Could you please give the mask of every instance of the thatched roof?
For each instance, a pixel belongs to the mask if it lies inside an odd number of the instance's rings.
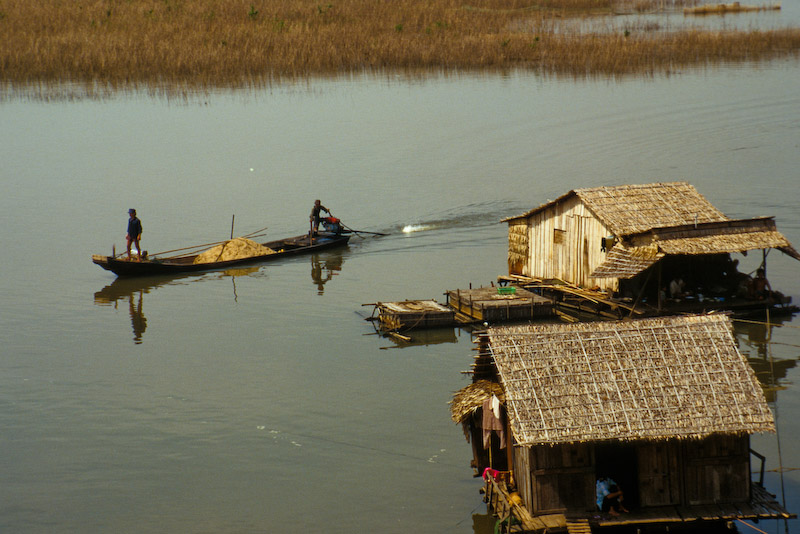
[[[503,388],[499,383],[493,382],[486,380],[479,380],[457,391],[451,402],[451,417],[454,422],[458,423],[463,421],[466,417],[482,406],[483,402],[488,399],[493,395],[497,396],[501,403],[505,403],[505,396]]]
[[[793,248],[788,240],[778,231],[773,217],[759,217],[759,218],[736,220],[728,220],[721,222],[658,228],[639,234],[629,235],[627,239],[634,244],[645,242],[657,244],[659,250],[667,254],[710,254],[740,252],[757,249],[776,248],[799,260],[800,256]]]
[[[626,236],[625,241],[617,244],[609,250],[604,261],[592,272],[591,277],[631,278],[647,268],[666,255],[697,255],[742,252],[755,249],[776,248],[800,261],[800,256],[785,237],[778,232],[773,217],[763,217],[744,220],[728,220],[721,222],[658,228]]]
[[[648,268],[664,257],[664,253],[659,252],[658,247],[654,246],[631,247],[618,243],[607,252],[605,260],[590,274],[590,277],[599,278],[631,278]]]
[[[725,315],[685,316],[630,321],[497,327],[488,329],[489,346],[505,391],[511,427],[518,444],[525,445],[612,440],[651,440],[701,438],[713,433],[734,434],[774,431],[773,418],[754,373],[735,345],[730,320]]]
[[[576,189],[556,199],[521,215],[509,218],[503,221],[526,218],[576,195],[614,235],[620,236],[662,227],[728,220],[726,216],[718,210],[688,182],[671,182]]]
[[[661,227],[722,221],[727,220],[726,216],[716,208],[688,182],[673,182],[584,189],[575,190],[580,198],[599,219],[617,235],[625,235]]]

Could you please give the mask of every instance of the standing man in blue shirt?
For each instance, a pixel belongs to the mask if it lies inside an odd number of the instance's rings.
[[[128,210],[129,216],[126,239],[127,245],[127,254],[129,261],[131,258],[131,247],[134,243],[136,249],[138,258],[141,258],[142,253],[141,251],[140,242],[142,231],[142,225],[140,220],[136,216],[136,210],[132,208]]]

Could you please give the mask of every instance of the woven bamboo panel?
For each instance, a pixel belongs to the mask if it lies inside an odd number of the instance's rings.
[[[512,429],[519,444],[563,443],[614,439],[627,440],[645,439],[700,438],[716,433],[735,434],[774,431],[773,419],[755,375],[745,359],[737,350],[729,319],[725,315],[687,316],[630,321],[489,328],[490,346],[506,395]]]

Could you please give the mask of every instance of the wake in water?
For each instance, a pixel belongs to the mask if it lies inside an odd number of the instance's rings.
[[[392,232],[399,231],[406,235],[422,232],[454,228],[472,228],[488,226],[500,223],[503,218],[519,214],[525,210],[515,205],[517,204],[507,201],[498,201],[487,203],[471,204],[466,206],[453,208],[440,215],[438,218],[429,220],[425,219],[410,223],[402,223],[388,230]]]
[[[428,230],[436,228],[435,224],[411,224],[403,226],[401,231],[405,234]]]

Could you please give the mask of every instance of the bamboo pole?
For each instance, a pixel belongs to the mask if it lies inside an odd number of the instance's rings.
[[[184,251],[223,244],[230,240],[224,240],[202,244],[180,248],[158,252],[151,255],[151,256],[155,256],[175,252]],[[259,234],[257,235],[251,235],[248,237],[260,237],[266,234]]]

